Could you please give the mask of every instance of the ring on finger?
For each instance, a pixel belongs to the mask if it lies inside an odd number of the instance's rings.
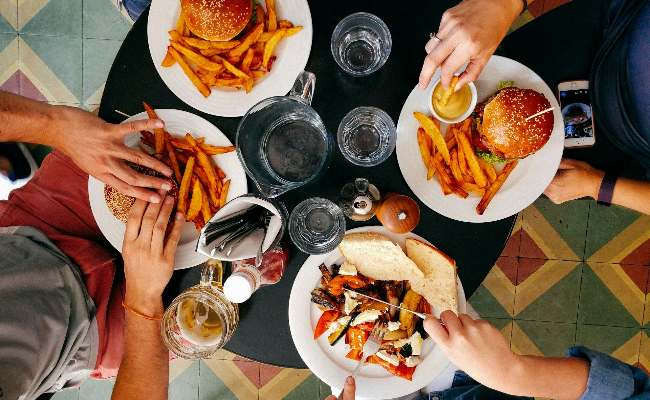
[[[438,41],[439,42],[443,41],[437,36],[437,32],[431,32],[429,35],[430,39],[434,39]]]

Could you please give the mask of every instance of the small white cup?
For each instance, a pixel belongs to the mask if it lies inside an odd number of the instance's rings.
[[[468,84],[471,94],[471,100],[467,111],[462,114],[456,118],[452,119],[444,118],[438,114],[433,106],[432,101],[433,97],[433,93],[440,80],[439,76],[428,89],[426,98],[427,100],[429,109],[433,116],[442,122],[449,124],[457,123],[462,121],[469,117],[475,109],[478,99],[476,86],[473,82],[469,82]]]

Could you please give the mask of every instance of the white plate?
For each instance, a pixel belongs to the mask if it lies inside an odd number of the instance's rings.
[[[282,40],[275,49],[276,60],[270,73],[261,80],[257,82],[249,94],[244,91],[213,88],[210,97],[203,97],[185,74],[177,63],[168,68],[162,67],[161,63],[165,56],[169,42],[168,31],[174,28],[180,12],[180,0],[154,0],[151,5],[148,20],[147,32],[149,48],[154,65],[165,84],[177,97],[195,109],[214,115],[229,117],[243,116],[247,110],[260,101],[268,97],[284,95],[290,90],[299,73],[304,70],[310,53],[312,41],[312,24],[310,10],[306,0],[276,0],[277,19],[286,19],[303,28],[300,32]]]
[[[344,358],[350,348],[341,340],[332,348],[324,335],[317,340],[313,340],[313,331],[322,312],[311,301],[311,291],[318,285],[321,275],[318,266],[323,263],[328,266],[341,263],[345,260],[337,248],[330,253],[310,256],[302,266],[295,280],[291,291],[289,303],[289,324],[293,341],[302,359],[311,371],[327,384],[334,387],[341,387],[346,378],[356,366],[356,361]],[[424,341],[422,352],[423,356],[421,364],[416,368],[412,381],[394,376],[378,365],[365,365],[356,376],[356,396],[380,399],[400,397],[417,391],[427,385],[447,367],[450,362],[430,338]],[[414,238],[429,243],[414,233],[404,234],[395,234],[380,226],[368,226],[350,230],[346,233],[361,232],[377,232],[387,236],[397,244],[404,246],[406,238]],[[465,313],[467,306],[462,285],[458,279],[459,312]]]
[[[443,195],[437,179],[427,181],[425,167],[421,159],[417,142],[416,133],[419,125],[412,112],[419,111],[429,115],[427,92],[416,87],[410,94],[403,107],[398,121],[396,150],[400,169],[408,185],[418,198],[430,208],[440,214],[459,221],[480,223],[499,220],[514,215],[531,204],[541,195],[556,173],[562,156],[564,141],[564,125],[559,105],[552,91],[540,77],[527,67],[513,60],[498,56],[492,56],[476,82],[479,103],[496,92],[498,83],[503,80],[513,80],[516,87],[533,89],[543,94],[554,108],[554,127],[549,141],[537,152],[521,160],[491,202],[483,215],[478,215],[475,210],[480,198],[472,195],[465,199],[452,195],[447,196]],[[431,82],[436,82],[440,74],[438,69]],[[446,124],[442,123],[443,134],[446,130]]]
[[[226,136],[216,127],[201,117],[184,111],[171,109],[156,109],[157,114],[165,123],[165,129],[175,136],[183,136],[188,132],[195,137],[205,137],[206,143],[218,146],[231,146],[232,144]],[[106,204],[104,194],[104,183],[90,176],[88,183],[89,200],[93,215],[102,233],[117,250],[121,252],[123,239],[126,225],[113,216]],[[182,232],[175,259],[175,269],[180,269],[192,267],[206,261],[208,257],[196,252],[195,248],[199,235],[193,223],[189,222],[183,226]],[[247,192],[247,182],[244,170],[234,151],[226,154],[211,157],[231,181],[228,196],[228,201]],[[136,148],[140,139],[139,133],[133,133],[125,138],[125,144],[130,147]],[[147,114],[143,112],[126,119],[124,122],[135,120],[148,119]]]

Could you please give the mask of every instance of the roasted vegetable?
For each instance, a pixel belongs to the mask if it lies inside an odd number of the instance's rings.
[[[320,270],[322,275],[321,282],[323,286],[327,286],[333,277],[331,273],[327,267],[323,264],[322,263],[319,267],[319,271]]]
[[[405,330],[397,329],[399,330],[391,331],[387,331],[383,337],[384,342],[385,341],[391,341],[403,339],[407,338],[408,336],[407,332]]]
[[[402,357],[406,358],[411,356],[412,354],[412,347],[410,343],[407,343],[399,349],[399,352]]]
[[[339,328],[328,336],[328,341],[331,346],[334,346],[345,334],[350,326],[351,321],[355,318],[353,316],[351,317],[347,317],[345,318],[349,318],[347,323],[343,325],[340,325]]]
[[[328,309],[339,310],[339,305],[336,299],[322,289],[318,288],[311,291],[311,301],[316,304],[318,304]]]
[[[402,363],[399,364],[399,366],[395,366],[380,358],[374,355],[367,358],[366,362],[379,365],[383,367],[387,370],[392,374],[396,376],[401,377],[410,381],[414,372],[416,367],[408,367]]]
[[[384,287],[386,292],[386,301],[392,305],[399,306],[399,295],[397,286],[396,282],[391,281],[384,283]],[[396,313],[397,315],[398,308],[391,307],[388,309],[391,320],[395,317]]]
[[[416,321],[415,318],[416,318],[414,314],[401,310],[399,316],[399,320],[401,324],[401,329],[405,330],[410,337],[415,330]],[[412,311],[416,311],[420,302],[422,296],[421,296],[413,290],[409,290],[404,297],[401,307]]]
[[[351,289],[357,289],[362,288],[368,285],[368,281],[364,278],[359,276],[350,276],[338,275],[331,280],[327,286],[327,291],[334,296],[340,296],[344,291],[344,287]]]
[[[388,305],[365,298],[361,297],[361,299],[364,299],[358,309],[361,312],[369,310],[375,310],[379,311],[383,314],[388,312],[390,307]]]
[[[338,310],[327,310],[321,315],[314,331],[314,339],[316,339],[322,335],[328,328],[331,323],[338,319],[341,314]]]

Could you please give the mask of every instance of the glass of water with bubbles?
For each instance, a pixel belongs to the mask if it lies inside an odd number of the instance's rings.
[[[349,15],[339,22],[335,28],[331,40],[331,51],[336,62],[344,71],[353,76],[364,76],[375,72],[383,66],[390,54],[392,43],[390,31],[385,23],[375,15],[363,12]]]

